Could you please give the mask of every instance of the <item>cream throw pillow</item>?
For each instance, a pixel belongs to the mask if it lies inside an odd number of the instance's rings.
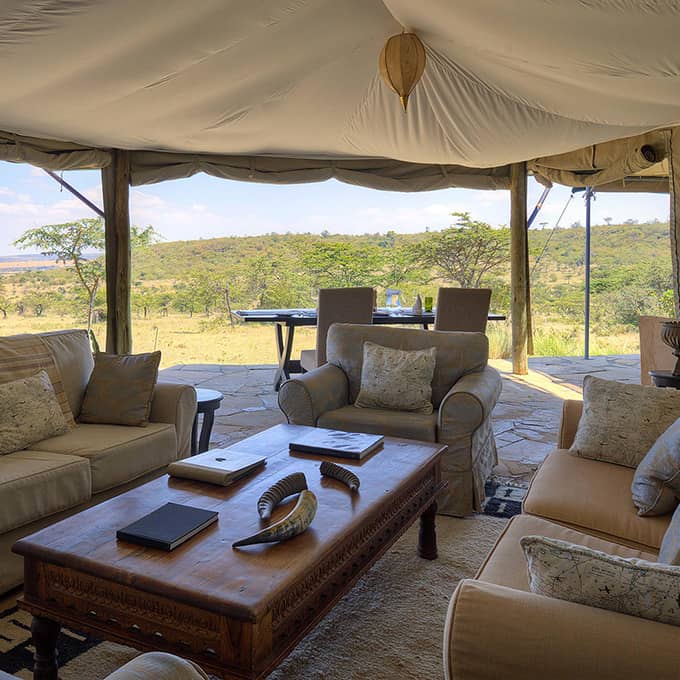
[[[680,391],[676,390],[622,383],[586,376],[584,380],[583,411],[570,453],[583,457],[635,468],[657,440],[680,416]]]
[[[363,349],[363,358],[360,389],[354,406],[366,408],[379,408],[392,410],[417,412],[428,414],[433,413],[432,396],[432,382],[436,360],[436,347],[419,350],[400,350],[382,346],[366,340]]]
[[[530,591],[534,593],[590,606],[597,607],[673,625],[680,625],[680,568],[633,558],[622,558],[560,540],[537,536],[524,536],[520,541],[528,563]]]
[[[69,428],[49,377],[46,371],[42,370],[35,375],[0,384],[0,448],[0,454],[7,454],[20,450],[45,439],[66,433]]]
[[[660,436],[637,467],[631,487],[633,501],[638,510],[640,516],[662,515],[673,512],[678,503],[676,496],[680,498],[680,419],[678,419]]]

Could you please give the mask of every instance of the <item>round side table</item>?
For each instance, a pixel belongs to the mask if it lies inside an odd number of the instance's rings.
[[[658,387],[665,387],[677,389],[680,389],[680,376],[673,375],[673,371],[665,370],[653,370],[648,372],[655,386]]]
[[[199,388],[195,388],[197,396],[197,410],[192,428],[191,449],[191,455],[207,451],[209,447],[210,438],[214,421],[214,413],[218,409],[223,398],[223,394],[215,390]],[[198,435],[198,420],[199,414],[203,414],[200,437]]]

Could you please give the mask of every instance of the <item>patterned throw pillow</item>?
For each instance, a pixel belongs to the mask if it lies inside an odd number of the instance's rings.
[[[665,533],[661,544],[658,558],[659,562],[666,564],[680,566],[680,506],[678,506],[673,515],[670,523]]]
[[[660,436],[637,467],[631,487],[633,500],[640,516],[664,515],[673,511],[678,503],[676,496],[680,498],[680,419],[678,419]]]
[[[680,417],[680,390],[669,389],[622,383],[586,376],[584,380],[583,411],[570,453],[583,457],[635,468],[640,462],[663,432]]]
[[[528,563],[530,591],[534,593],[590,606],[597,607],[673,625],[680,625],[680,568],[633,558],[622,558],[560,540],[537,536],[524,536],[520,541]]]
[[[134,426],[145,426],[148,422],[154,390],[157,380],[161,351],[151,353],[134,355],[120,355],[101,353],[95,354],[95,365],[86,389],[79,419],[82,423],[112,424]]]
[[[33,376],[18,379],[0,385],[0,449],[0,454],[7,454],[20,450],[45,439],[66,433],[69,428],[49,377],[46,371],[42,370]]]
[[[378,408],[402,411],[418,412],[428,414],[433,413],[432,396],[432,382],[436,360],[436,347],[410,351],[390,348],[366,341],[363,348],[363,361],[361,375],[360,391],[355,402],[355,407]]]

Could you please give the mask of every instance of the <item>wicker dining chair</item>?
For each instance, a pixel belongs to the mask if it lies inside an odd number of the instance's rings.
[[[300,362],[303,371],[309,371],[326,363],[326,338],[330,324],[337,323],[372,324],[375,296],[374,289],[370,287],[356,287],[352,288],[320,289],[318,300],[316,350],[302,350]]]
[[[492,290],[488,289],[439,288],[435,318],[435,330],[446,331],[485,332],[487,323]]]

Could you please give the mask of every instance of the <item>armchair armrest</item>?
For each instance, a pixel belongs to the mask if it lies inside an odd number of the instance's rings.
[[[325,412],[346,406],[348,402],[348,379],[343,370],[333,364],[325,364],[297,378],[287,380],[281,385],[278,395],[279,407],[291,424],[315,426],[318,418]]]
[[[583,408],[583,402],[579,400],[565,400],[563,404],[558,441],[558,448],[563,449],[568,449],[573,443]]]
[[[614,612],[546,597],[486,582],[465,580],[460,583],[451,600],[445,626],[443,654],[446,680],[480,680],[542,678],[555,680],[620,680],[646,678],[661,680],[676,678],[678,673],[675,651],[680,637],[680,628]]]
[[[150,422],[174,424],[176,432],[178,453],[177,459],[182,459],[189,455],[191,450],[191,435],[192,427],[196,413],[196,392],[193,386],[176,383],[168,383],[158,382],[155,388],[151,407]]]
[[[462,434],[471,433],[477,429],[491,413],[501,392],[502,383],[500,373],[492,367],[488,366],[481,371],[470,373],[458,380],[444,397],[439,407],[438,426],[440,433],[440,440],[446,440]]]

